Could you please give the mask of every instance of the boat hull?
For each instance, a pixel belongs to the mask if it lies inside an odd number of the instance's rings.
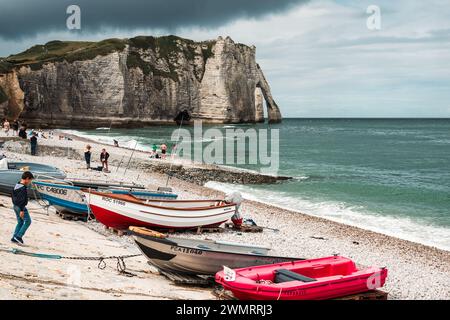
[[[338,265],[340,260],[352,261],[343,257],[328,257],[326,258],[314,259],[295,262],[236,269],[236,277],[234,281],[227,280],[223,271],[217,273],[215,278],[217,283],[221,284],[226,289],[232,291],[235,297],[242,300],[320,300],[331,299],[374,290],[383,286],[387,276],[387,269],[372,267],[362,270],[356,270],[348,274],[347,273],[330,275],[324,274],[311,282],[305,282],[294,280],[278,283],[274,283],[269,279],[273,279],[275,270],[280,269],[294,270],[303,267],[308,274],[320,273],[325,269],[337,270],[342,267]],[[266,280],[262,282],[259,280]]]
[[[180,243],[176,240],[147,237],[133,233],[133,237],[137,245],[141,251],[147,258],[151,264],[164,271],[195,275],[213,275],[222,269],[224,265],[233,268],[238,268],[247,267],[253,265],[260,265],[277,263],[289,261],[300,260],[297,258],[281,257],[262,255],[261,250],[255,249],[261,255],[241,252],[233,252],[217,251],[204,248],[206,245],[194,246],[186,246]]]
[[[55,167],[40,164],[36,163],[18,162],[9,162],[8,165],[8,169],[4,169],[0,170],[0,194],[11,195],[13,189],[17,182],[19,182],[24,171],[24,170],[28,170],[32,172],[35,178],[41,176],[51,177],[57,179],[64,179],[66,176],[64,172]],[[32,199],[36,198],[34,190],[28,187],[28,197]]]
[[[34,185],[39,194],[42,199],[48,201],[50,205],[54,206],[58,211],[84,215],[88,214],[89,210],[85,197],[80,187],[69,185],[36,181],[35,180]],[[117,194],[132,194],[138,197],[146,199],[174,199],[178,196],[174,194],[159,193],[142,190],[134,190],[112,189],[111,192]]]
[[[194,208],[188,208],[189,201],[180,201],[181,207],[176,208],[157,206],[150,206],[147,204],[128,201],[105,194],[90,192],[84,192],[90,208],[96,219],[108,227],[114,228],[120,230],[127,229],[131,226],[145,227],[163,229],[193,229],[199,227],[212,227],[217,226],[229,220],[234,213],[236,209],[235,205],[205,207],[204,209]],[[186,207],[182,206],[186,203]]]

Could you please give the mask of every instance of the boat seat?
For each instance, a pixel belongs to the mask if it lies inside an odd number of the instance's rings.
[[[317,279],[307,277],[298,273],[285,269],[279,269],[275,270],[275,276],[274,283],[280,283],[292,281],[311,282],[317,281]]]

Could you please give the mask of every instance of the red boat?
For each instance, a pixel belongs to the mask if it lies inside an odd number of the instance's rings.
[[[218,272],[215,277],[217,283],[221,284],[226,289],[232,291],[236,298],[244,300],[321,300],[341,297],[369,291],[383,286],[387,276],[387,269],[374,267],[358,270],[354,262],[347,258],[339,256],[289,262],[238,269]]]

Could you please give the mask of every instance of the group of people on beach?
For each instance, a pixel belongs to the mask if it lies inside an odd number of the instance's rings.
[[[2,127],[4,132],[6,136],[10,136],[10,132],[12,128],[12,137],[19,137],[23,139],[29,139],[30,143],[31,155],[37,155],[38,138],[46,139],[53,138],[53,131],[49,131],[47,136],[42,129],[37,130],[29,129],[25,122],[20,123],[17,119],[10,123],[8,119],[3,119],[2,123]]]
[[[103,148],[100,154],[100,159],[102,166],[101,165],[101,170],[105,172],[109,172],[108,165],[109,153],[107,152],[105,148]],[[92,149],[91,145],[87,144],[85,152],[84,155],[87,169],[91,169],[91,158],[92,154],[91,149]]]
[[[21,125],[18,120],[14,120],[11,124],[8,119],[3,119],[2,124],[2,128],[5,133],[6,137],[10,135],[10,131],[12,130],[12,136],[18,136],[19,132],[19,128],[22,129],[24,125],[27,126],[24,123]]]
[[[159,147],[155,144],[152,145],[152,150],[150,154],[150,158],[162,159],[166,159],[167,149],[167,145],[164,143],[159,146],[161,153],[160,155],[157,151]]]
[[[158,146],[155,144],[152,145],[152,150],[150,153],[150,158],[162,159],[166,159],[167,151],[168,146],[164,143],[159,146],[161,154],[158,153]],[[100,161],[102,165],[94,170],[101,170],[105,172],[109,172],[108,164],[108,160],[110,155],[104,147],[100,154]],[[91,167],[92,151],[92,146],[88,144],[85,149],[84,156],[86,164],[86,169],[95,169]],[[117,140],[114,140],[114,146],[119,147]]]

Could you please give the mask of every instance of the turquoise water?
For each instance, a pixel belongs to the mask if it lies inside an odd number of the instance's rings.
[[[211,182],[208,186],[226,191],[237,190],[242,192],[246,197],[275,204],[319,216],[450,250],[450,119],[389,119],[285,119],[283,123],[269,126],[280,130],[280,174],[295,177],[292,181],[273,185],[251,186],[234,186]],[[136,140],[141,147],[169,141],[175,126],[161,126],[134,130],[112,129],[110,133],[100,130],[86,131],[81,134],[101,136],[104,140],[114,137],[133,147]],[[213,128],[268,128],[267,124],[254,125],[218,126]],[[253,170],[259,169],[258,165],[241,166]]]

